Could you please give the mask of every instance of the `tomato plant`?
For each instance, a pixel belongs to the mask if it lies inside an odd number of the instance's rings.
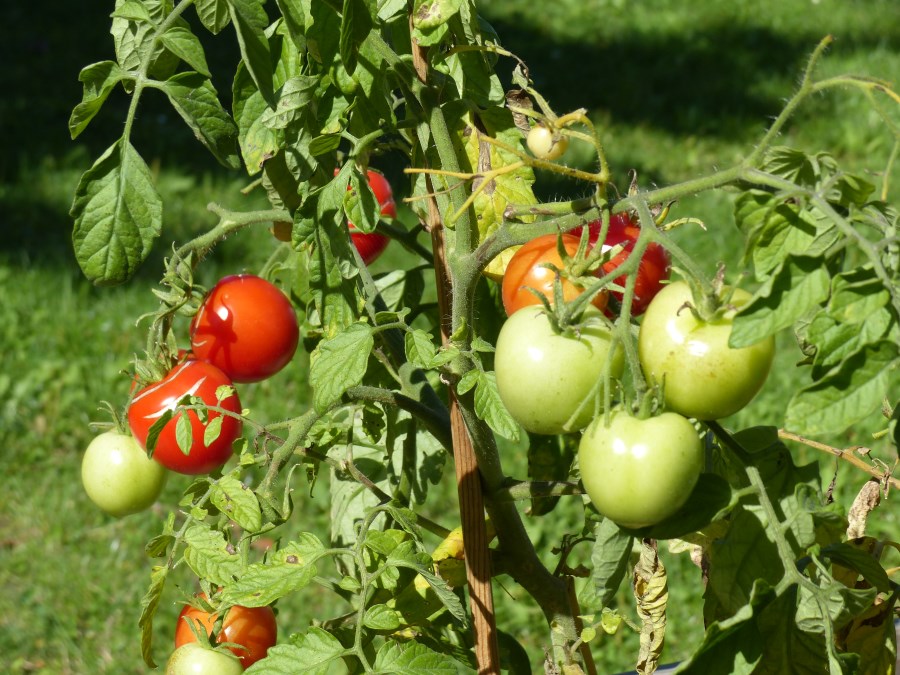
[[[82,459],[81,476],[84,488],[89,498],[100,508],[111,515],[119,517],[143,511],[154,503],[164,487],[168,472],[160,463],[148,457],[146,452],[131,435],[115,431],[108,431],[94,438],[88,446]]]
[[[671,259],[667,251],[658,243],[650,242],[641,257],[635,283],[631,309],[631,315],[637,316],[643,313],[651,301],[662,288],[664,283],[670,276]],[[641,230],[627,213],[619,213],[610,216],[608,231],[602,245],[604,251],[619,245],[623,246],[623,250],[602,266],[603,274],[609,274],[616,270],[628,257],[633,249]],[[602,231],[602,220],[595,220],[587,224],[589,231],[589,240],[592,246],[596,245]],[[624,275],[613,280],[615,284],[624,287],[626,280]],[[623,297],[623,292],[613,290],[612,295],[621,302]]]
[[[503,305],[508,317],[522,307],[541,304],[539,297],[531,290],[536,291],[552,302],[554,298],[554,285],[557,274],[549,265],[555,266],[559,270],[564,270],[565,262],[561,259],[557,246],[557,236],[550,234],[533,239],[519,248],[509,261],[503,277],[501,287]],[[560,279],[563,297],[567,303],[585,291],[583,287],[565,278]],[[565,234],[560,237],[565,251],[570,256],[574,256],[579,247],[579,239],[572,235]],[[592,300],[592,304],[602,311],[606,306],[608,297],[605,291],[601,291]]]
[[[277,642],[277,626],[275,614],[270,606],[248,607],[236,605],[227,610],[218,639],[219,643],[234,643],[244,648],[230,647],[231,651],[238,657],[245,668],[264,658],[268,650]],[[217,616],[190,605],[185,605],[179,616],[175,634],[175,648],[196,641],[196,637],[189,624],[198,622],[208,635],[212,633]]]
[[[171,417],[159,433],[153,452],[153,458],[168,469],[185,474],[198,474],[209,473],[223,466],[232,455],[232,444],[241,435],[242,423],[240,419],[211,410],[206,416],[208,421],[204,423],[194,409],[172,416],[180,402],[188,396],[206,406],[216,406],[235,414],[241,414],[240,401],[231,381],[220,369],[204,361],[189,360],[173,368],[163,379],[136,392],[128,408],[128,420],[132,433],[142,446],[147,446],[150,429],[161,418],[167,415]],[[189,437],[183,452],[178,440],[179,423],[187,427]],[[214,438],[206,439],[207,429],[215,429],[214,424],[220,428]]]
[[[222,651],[208,648],[195,642],[186,644],[173,652],[167,663],[165,673],[167,675],[239,675],[245,671],[239,660],[230,654]]]
[[[719,316],[706,321],[697,316],[686,304],[694,301],[688,283],[680,281],[669,285],[653,299],[642,321],[638,343],[639,357],[646,376],[652,380],[663,384],[666,408],[685,416],[705,420],[715,420],[734,414],[749,403],[765,383],[774,358],[775,344],[772,336],[746,347],[732,348],[729,344],[736,309],[727,309]],[[735,308],[745,305],[751,296],[741,289],[735,289],[727,304]]]
[[[191,345],[194,356],[218,367],[234,382],[256,382],[272,376],[286,366],[293,357],[299,341],[299,329],[295,310],[286,296],[273,284],[255,275],[243,274],[224,277],[209,291],[191,323],[190,330]]]
[[[624,527],[639,528],[655,524],[674,514],[687,500],[703,468],[704,456],[701,442],[692,424],[683,416],[669,412],[642,420],[619,409],[611,413],[608,427],[602,415],[595,419],[585,431],[579,443],[578,456],[582,482],[592,502],[599,512]]]
[[[585,107],[558,115],[532,81],[528,64],[505,48],[472,0],[445,2],[172,2],[120,0],[112,17],[115,58],[83,69],[84,98],[73,113],[69,129],[77,136],[119,86],[130,99],[120,137],[83,173],[72,204],[74,255],[93,284],[125,283],[145,261],[163,226],[163,198],[133,136],[145,92],[162,90],[199,141],[229,170],[246,170],[246,191],[268,199],[267,208],[209,206],[211,225],[167,256],[136,376],[170,370],[196,287],[220,241],[260,231],[271,250],[258,274],[283,282],[300,317],[309,366],[277,387],[278,409],[262,401],[242,418],[232,379],[258,379],[292,349],[278,349],[242,374],[197,360],[176,366],[165,379],[137,393],[128,411],[132,430],[159,460],[189,474],[213,471],[227,460],[244,421],[247,448],[228,473],[196,478],[147,550],[158,558],[140,615],[142,654],[151,663],[154,613],[172,587],[171,570],[188,568],[203,589],[218,588],[223,606],[275,603],[294,595],[325,609],[314,626],[299,626],[252,669],[279,672],[340,667],[352,672],[496,672],[525,647],[495,624],[491,576],[502,569],[520,597],[532,596],[547,631],[518,668],[565,672],[613,672],[592,662],[607,631],[634,634],[639,672],[652,672],[664,649],[668,585],[692,582],[666,571],[655,539],[635,540],[632,528],[654,523],[653,537],[680,539],[671,550],[689,550],[705,574],[694,595],[698,633],[680,648],[681,672],[885,672],[896,651],[892,620],[898,593],[880,554],[896,544],[864,533],[869,507],[842,512],[823,494],[819,466],[797,466],[787,443],[803,444],[882,486],[893,485],[900,408],[892,389],[900,363],[900,264],[896,208],[888,203],[895,152],[857,174],[826,152],[776,146],[796,110],[829,90],[858,89],[896,141],[898,94],[874,77],[815,74],[829,40],[814,50],[793,95],[756,143],[682,182],[664,185],[608,160],[629,155]],[[728,275],[753,281],[756,292],[718,295],[726,273],[707,278],[716,261],[670,231],[695,217],[681,213],[664,228],[635,228],[621,213],[634,213],[647,225],[660,208],[682,209],[698,192],[731,201],[744,255]],[[356,168],[388,153],[405,165],[411,222],[394,270],[369,269],[372,253],[346,245],[348,221],[370,231],[377,210]],[[790,390],[747,428],[731,431],[715,421],[747,405],[767,378],[775,336],[792,329],[797,341]],[[227,96],[219,99],[195,28],[222,40],[235,35],[240,58]],[[570,233],[609,219],[613,227],[602,246],[623,245],[623,254],[598,271],[588,271],[602,252]],[[587,301],[599,273],[636,292],[631,312],[605,316],[606,289]],[[465,561],[432,558],[426,536],[443,537],[462,522]],[[871,460],[853,462],[841,446],[873,426]],[[390,185],[371,172],[367,177],[384,216],[395,214]],[[330,523],[320,532],[305,516],[306,502],[324,495]],[[268,317],[247,349],[272,348],[279,329]],[[670,262],[698,292],[679,281],[659,290]],[[662,414],[638,418],[627,412],[636,401],[643,410],[661,403]],[[292,246],[274,245],[266,230],[290,231]],[[496,549],[488,549],[485,512],[497,533]],[[584,489],[607,519],[583,508]],[[564,184],[571,198],[541,201]],[[699,478],[701,437],[710,473]],[[569,143],[577,163],[555,163]],[[241,347],[235,333],[217,351]],[[583,482],[574,481],[577,443]],[[197,318],[195,353],[205,346]],[[500,297],[491,281],[504,268]],[[466,574],[468,595],[454,590]]]
[[[358,251],[363,262],[368,265],[375,261],[384,251],[390,242],[390,238],[378,232],[367,233],[359,232],[352,222],[348,221],[348,225],[352,242]],[[370,168],[367,172],[368,183],[381,207],[380,214],[393,219],[397,217],[397,212],[392,189],[390,184],[383,174]]]
[[[566,333],[556,333],[543,307],[527,306],[517,311],[505,321],[497,338],[495,368],[498,392],[507,410],[526,430],[541,434],[555,434],[576,431],[585,427],[594,416],[602,397],[603,374],[607,372],[613,377],[621,377],[624,365],[621,349],[611,350],[611,334],[594,312],[585,313],[585,324]]]

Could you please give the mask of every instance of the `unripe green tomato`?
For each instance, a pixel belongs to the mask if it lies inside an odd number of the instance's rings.
[[[173,652],[166,665],[165,675],[239,675],[245,671],[239,660],[230,653],[205,647],[196,642],[192,642],[181,646]]]
[[[167,470],[155,460],[149,458],[146,452],[132,436],[109,430],[93,439],[83,457],[81,471],[83,485],[90,499],[108,514],[119,517],[143,511],[155,502],[163,488],[168,474]]]
[[[641,324],[638,343],[639,357],[645,376],[652,381],[663,384],[666,409],[700,420],[715,420],[734,414],[748,404],[761,388],[767,378],[774,357],[775,343],[772,336],[748,347],[734,349],[728,345],[735,312],[730,311],[714,321],[706,322],[697,318],[685,304],[693,299],[687,282],[679,281],[670,284],[657,294],[648,307]],[[752,296],[741,289],[735,289],[729,303],[738,308],[747,303]]]
[[[674,514],[687,500],[697,481],[704,465],[704,454],[700,439],[692,424],[684,417],[675,413],[664,413],[655,417],[640,419],[620,410],[611,412],[609,428],[604,425],[604,416],[599,416],[586,428],[579,445],[578,457],[583,485],[593,504],[601,514],[624,527],[639,528],[655,524]]]
[[[526,140],[527,146],[534,156],[539,159],[550,161],[557,159],[564,154],[568,146],[568,137],[556,134],[544,125],[539,124],[531,128]]]
[[[613,378],[621,377],[624,367],[624,353],[619,346],[610,359],[611,336],[596,310],[590,309],[584,315],[587,321],[576,336],[556,333],[542,307],[533,305],[518,309],[506,320],[498,336],[495,357],[496,382],[501,400],[513,418],[527,430],[535,433],[552,435],[580,430],[590,422],[595,413],[594,399],[590,395],[596,391],[602,395],[602,377],[608,364]]]

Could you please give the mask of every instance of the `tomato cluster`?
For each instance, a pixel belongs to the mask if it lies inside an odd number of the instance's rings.
[[[541,236],[522,246],[511,258],[502,281],[501,296],[508,317],[498,336],[494,363],[499,396],[511,416],[526,430],[539,434],[581,433],[578,457],[584,488],[596,508],[604,515],[626,528],[643,528],[668,518],[684,505],[704,468],[704,452],[692,419],[707,421],[729,416],[748,404],[765,382],[775,353],[772,337],[747,348],[733,349],[728,343],[736,310],[751,298],[746,291],[726,289],[720,294],[721,309],[703,319],[695,307],[690,287],[683,280],[667,284],[671,263],[667,250],[653,241],[645,248],[635,273],[630,316],[639,322],[637,360],[645,378],[659,389],[665,412],[654,416],[635,415],[620,406],[601,416],[604,382],[608,376],[613,396],[624,369],[623,353],[607,326],[615,317],[607,305],[607,291],[598,292],[580,324],[562,332],[554,326],[539,296],[553,303],[558,272],[565,266],[560,250],[573,257],[579,247],[580,237],[564,234]],[[622,248],[594,274],[600,276],[613,275],[633,251],[641,230],[627,214],[614,214],[601,245],[605,251],[617,246]],[[565,303],[574,300],[585,289],[560,276],[559,283]],[[597,247],[602,226],[599,220],[586,225],[590,247]],[[628,280],[623,274],[613,282],[623,288]],[[621,303],[624,294],[614,289],[608,292]],[[605,320],[596,309],[605,310]]]
[[[277,640],[277,626],[275,614],[271,606],[249,607],[235,605],[228,609],[224,616],[222,627],[217,639],[218,643],[230,643],[238,646],[230,647],[230,651],[236,655],[245,669],[265,657],[270,647],[274,646]],[[196,636],[191,626],[198,624],[210,636],[219,615],[207,612],[192,605],[185,605],[179,616],[175,633],[175,644],[176,650],[184,645],[196,642]]]

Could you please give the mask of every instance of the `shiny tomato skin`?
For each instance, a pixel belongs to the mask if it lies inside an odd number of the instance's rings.
[[[660,245],[654,242],[649,244],[641,259],[636,280],[631,310],[632,316],[639,316],[645,311],[650,302],[661,289],[670,276],[671,260],[669,253]],[[619,213],[611,216],[607,235],[602,245],[604,251],[620,244],[624,246],[623,250],[602,267],[604,275],[612,272],[628,258],[640,233],[640,229],[627,213]],[[595,247],[600,235],[603,221],[597,220],[588,223],[590,244]],[[624,288],[627,279],[624,275],[615,279],[614,283]],[[611,292],[621,303],[623,296],[622,292],[615,291]]]
[[[245,671],[239,660],[229,653],[217,650],[212,650],[194,642],[185,645],[175,650],[169,659],[166,666],[165,675],[239,675]]]
[[[556,160],[564,154],[568,147],[568,137],[557,134],[554,139],[554,132],[543,124],[539,124],[531,128],[526,138],[526,144],[529,149],[536,158],[548,161]]]
[[[237,605],[230,608],[225,616],[218,639],[219,643],[229,642],[241,645],[247,649],[231,648],[232,652],[238,657],[245,668],[264,658],[270,648],[277,643],[277,624],[274,612],[270,606],[251,608]],[[213,627],[218,616],[186,604],[179,615],[175,635],[175,648],[197,641],[188,623],[201,622],[208,635],[212,633]]]
[[[611,335],[595,310],[585,313],[586,323],[579,331],[578,336],[557,334],[542,307],[526,306],[514,313],[503,325],[497,339],[494,364],[498,391],[502,402],[513,418],[527,430],[534,433],[551,435],[576,431],[585,427],[594,416],[595,408],[590,396],[610,361],[610,372],[613,377],[621,377],[624,367],[624,357],[620,347],[609,360]]]
[[[155,502],[164,487],[168,472],[160,463],[148,457],[147,453],[130,434],[124,434],[117,431],[107,431],[93,439],[86,450],[82,460],[81,473],[83,486],[90,500],[109,515],[121,517],[145,510]]]
[[[642,320],[638,342],[639,359],[646,377],[652,382],[663,383],[666,409],[699,420],[716,420],[732,415],[747,405],[764,385],[771,367],[775,349],[774,336],[747,347],[735,349],[728,345],[735,311],[730,311],[720,318],[708,323],[696,318],[685,303],[694,301],[687,282],[679,281],[668,285],[652,301]],[[750,299],[750,293],[736,288],[729,303],[738,308]]]
[[[523,307],[541,304],[540,300],[527,288],[532,288],[538,291],[553,303],[555,271],[541,265],[549,263],[562,270],[564,266],[557,249],[557,235],[550,234],[538,237],[521,246],[509,261],[501,285],[501,298],[508,317]],[[574,299],[583,292],[583,288],[563,278],[561,282],[564,300],[568,302]],[[574,256],[579,246],[579,237],[564,233],[561,237],[564,248],[570,256]],[[605,309],[607,302],[607,295],[605,291],[596,295],[591,303],[600,310]]]
[[[145,448],[150,427],[167,410],[176,408],[178,402],[187,394],[199,397],[206,405],[217,406],[238,414],[242,411],[237,391],[217,403],[216,391],[219,386],[232,386],[232,380],[214,365],[201,360],[188,360],[176,366],[161,380],[138,391],[132,400],[127,415],[130,428],[137,441]],[[207,446],[204,442],[205,425],[200,420],[194,410],[187,413],[192,428],[192,443],[189,454],[185,455],[178,446],[176,435],[178,416],[173,417],[164,427],[158,438],[152,457],[168,469],[184,474],[193,475],[209,473],[223,466],[232,455],[232,444],[241,434],[242,420],[213,411],[209,411],[209,421],[222,416],[221,428],[217,438]]]
[[[608,428],[603,416],[598,416],[586,429],[579,443],[578,457],[583,485],[592,502],[600,513],[623,527],[640,528],[655,524],[674,514],[687,500],[697,481],[704,465],[704,454],[701,442],[692,424],[683,416],[669,412],[645,419],[638,419],[621,410],[611,412]]]
[[[243,274],[224,277],[209,291],[191,323],[190,332],[193,357],[212,363],[235,382],[245,383],[261,381],[270,377],[287,365],[293,357],[299,342],[299,324],[293,307],[283,292],[271,283],[255,275]]]
[[[376,260],[384,251],[390,242],[390,238],[377,232],[367,233],[358,232],[352,222],[348,222],[348,227],[351,232],[351,240],[359,252],[364,263],[368,265]],[[381,207],[381,215],[394,219],[397,215],[396,204],[394,200],[391,186],[382,173],[369,169],[367,173],[368,183]]]

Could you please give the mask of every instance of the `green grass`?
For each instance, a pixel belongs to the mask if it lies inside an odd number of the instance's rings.
[[[133,283],[116,289],[93,289],[81,276],[70,250],[68,207],[79,175],[121,129],[124,96],[115,97],[79,145],[68,141],[65,118],[80,95],[79,67],[111,56],[106,20],[110,7],[52,2],[11,5],[0,11],[8,58],[0,109],[9,144],[0,163],[0,212],[5,213],[0,255],[0,451],[6,469],[0,508],[0,645],[12,673],[143,673],[136,622],[151,563],[143,554],[143,544],[159,530],[170,505],[175,504],[188,479],[173,476],[157,509],[119,521],[103,516],[86,501],[79,480],[80,453],[94,433],[88,424],[102,420],[101,400],[120,405],[127,394],[129,359],[142,350],[145,325],[135,326],[136,317],[156,307],[151,292],[172,241],[181,241],[212,223],[204,205],[212,199],[238,209],[260,204],[237,193],[244,177],[219,173],[165,108],[153,104],[138,117],[136,144],[151,162],[166,203],[165,237]],[[892,0],[829,2],[790,0],[680,2],[560,0],[540,5],[522,0],[487,0],[481,6],[505,44],[528,62],[536,82],[558,113],[584,106],[600,129],[621,190],[633,168],[644,186],[693,178],[732,163],[751,147],[793,89],[809,52],[826,33],[837,39],[821,67],[822,75],[860,71],[900,83],[900,26]],[[859,92],[834,92],[810,102],[786,131],[783,141],[810,150],[827,147],[848,167],[883,167],[891,141]],[[743,241],[732,220],[730,197],[722,194],[684,200],[674,207],[673,216],[696,215],[709,229],[687,226],[675,236],[712,271],[720,258],[736,270]],[[698,602],[699,575],[686,557],[663,552],[672,591],[667,661],[683,657],[702,633]],[[499,624],[527,644],[537,670],[547,638],[537,607],[506,577],[494,585]],[[800,359],[796,346],[785,336],[773,374],[758,400],[728,423],[738,426],[781,421],[787,395],[804,375],[792,366]],[[274,379],[242,390],[242,400],[261,419],[283,419],[308,397],[302,361]],[[225,244],[203,268],[201,282],[209,284],[222,274],[258,268],[272,240],[251,232]],[[329,596],[312,589],[279,605],[284,636],[338,610]],[[550,549],[560,532],[577,530],[579,504],[571,499],[545,519],[526,523],[546,562],[556,564]],[[633,668],[635,636],[622,632],[601,638],[596,652],[602,673]],[[320,482],[286,528],[327,534],[327,486]],[[169,651],[179,594],[168,590],[156,624],[154,655],[162,662]],[[455,500],[449,464],[438,502],[427,505],[427,512],[444,521]],[[545,197],[578,195],[583,188],[542,176],[537,190]],[[898,538],[897,516],[884,509],[871,529],[878,535]],[[859,474],[840,468],[838,495],[848,499],[862,481]],[[223,72],[234,60],[228,49],[211,54],[214,71]],[[523,457],[510,448],[507,460],[510,475],[524,475]],[[174,577],[187,593],[193,590],[188,573],[178,569]],[[589,163],[576,146],[566,159],[574,163]],[[821,460],[824,479],[830,480],[834,463]],[[798,462],[819,459],[809,451],[798,450]],[[845,442],[866,443],[865,430]],[[380,269],[402,262],[395,252]],[[898,197],[896,174],[890,194]]]

